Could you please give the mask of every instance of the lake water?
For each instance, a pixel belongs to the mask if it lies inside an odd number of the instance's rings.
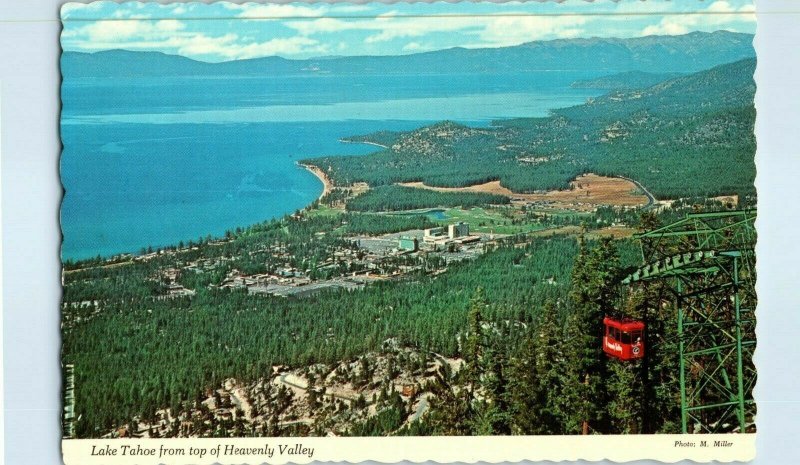
[[[474,125],[488,125],[495,119],[546,115],[550,109],[578,104],[599,92],[568,87],[573,81],[597,76],[587,72],[542,72],[510,75],[490,74],[460,74],[425,76],[325,76],[210,78],[64,79],[63,88],[61,178],[66,191],[61,212],[64,260],[110,255],[188,241],[281,216],[306,206],[319,196],[323,186],[312,174],[296,165],[298,159],[327,155],[361,155],[375,152],[376,146],[339,143],[340,138],[382,130],[408,130],[446,119]]]

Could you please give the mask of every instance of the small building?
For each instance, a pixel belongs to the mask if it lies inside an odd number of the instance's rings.
[[[469,244],[477,242],[479,242],[481,238],[477,235],[472,235],[470,236],[462,237],[457,240],[456,242],[462,244]]]
[[[195,294],[195,290],[188,289],[181,285],[176,283],[172,283],[165,286],[166,294],[169,296],[191,296]]]
[[[417,251],[419,246],[418,241],[416,237],[401,236],[398,240],[398,249],[402,251],[408,251],[413,252]]]
[[[469,227],[468,223],[459,222],[454,224],[450,224],[448,227],[448,237],[451,239],[455,239],[460,237],[464,237],[469,235]]]

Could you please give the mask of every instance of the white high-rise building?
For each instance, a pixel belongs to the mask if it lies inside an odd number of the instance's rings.
[[[449,239],[454,239],[460,237],[464,237],[469,235],[469,227],[468,223],[459,222],[454,224],[450,224],[448,227],[448,235]]]

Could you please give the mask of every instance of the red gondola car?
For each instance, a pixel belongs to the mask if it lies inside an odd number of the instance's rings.
[[[644,357],[645,350],[644,339],[644,333],[645,325],[643,322],[634,320],[621,320],[605,317],[603,321],[605,328],[605,334],[603,338],[603,350],[610,356],[623,360],[632,360]]]

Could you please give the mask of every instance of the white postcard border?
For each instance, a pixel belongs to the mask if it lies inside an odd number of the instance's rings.
[[[51,310],[58,307],[59,289],[57,281],[47,282],[35,303],[47,302],[52,305],[33,305],[15,289],[16,285],[55,275],[60,271],[53,252],[58,246],[56,215],[36,215],[27,219],[21,213],[22,207],[11,204],[3,207],[6,249],[5,268],[15,270],[3,278],[11,292],[4,299],[5,360],[24,359],[26,364],[4,364],[6,409],[12,411],[4,420],[6,442],[2,454],[7,461],[18,465],[56,463],[60,454],[58,416],[60,412],[57,358],[60,341],[51,337],[59,316]],[[800,49],[794,46],[800,35],[791,16],[764,15],[764,10],[797,9],[794,0],[758,1],[759,22],[756,44],[759,59],[757,100],[760,121],[783,122],[775,125],[758,124],[759,152],[766,147],[787,150],[767,164],[763,153],[756,157],[760,175],[757,183],[763,204],[759,225],[771,234],[773,247],[759,249],[763,296],[779,308],[788,309],[800,294],[796,286],[785,287],[781,293],[770,295],[775,289],[767,280],[781,277],[785,266],[797,259],[800,248],[779,249],[794,240],[794,233],[780,228],[799,224],[790,215],[800,212],[796,204],[781,202],[782,197],[798,193],[794,178],[800,166],[787,149],[798,146],[798,132],[789,130],[799,124],[797,111],[785,114],[780,102],[797,102],[798,91],[791,76],[800,61]],[[58,7],[64,0],[46,0],[39,2],[8,3],[0,8],[9,14],[5,20],[19,20],[18,26],[0,29],[0,36],[9,44],[0,67],[4,89],[9,90],[3,110],[4,121],[3,168],[14,168],[13,163],[26,158],[51,157],[57,165],[58,138],[57,123],[51,110],[57,106],[58,66]],[[794,429],[800,404],[795,382],[800,365],[784,363],[796,359],[800,349],[793,337],[785,337],[800,329],[797,317],[783,311],[759,314],[759,339],[768,335],[780,336],[761,340],[756,355],[760,378],[755,395],[759,405],[758,456],[753,463],[771,464],[800,457],[800,447]],[[18,169],[3,169],[3,192],[6,198],[26,199],[24,209],[53,211],[58,196],[52,192],[56,171],[37,171],[26,165]],[[64,451],[79,451],[78,440],[64,442]],[[30,403],[18,401],[37,384]],[[778,288],[790,284],[782,278],[773,281]],[[31,229],[49,232],[31,237]],[[631,443],[639,441],[639,437],[627,437]]]
[[[164,463],[172,465],[209,465],[217,463],[237,463],[282,465],[287,463],[304,464],[315,462],[345,462],[356,463],[366,461],[394,463],[403,461],[449,463],[499,462],[585,460],[594,461],[606,460],[621,462],[655,458],[663,462],[673,463],[686,459],[698,462],[715,462],[749,461],[755,457],[756,433],[747,434],[669,435],[510,436],[448,437],[381,437],[271,438],[134,439],[70,439],[62,442],[65,465],[106,465],[111,458],[115,465],[154,465]]]

